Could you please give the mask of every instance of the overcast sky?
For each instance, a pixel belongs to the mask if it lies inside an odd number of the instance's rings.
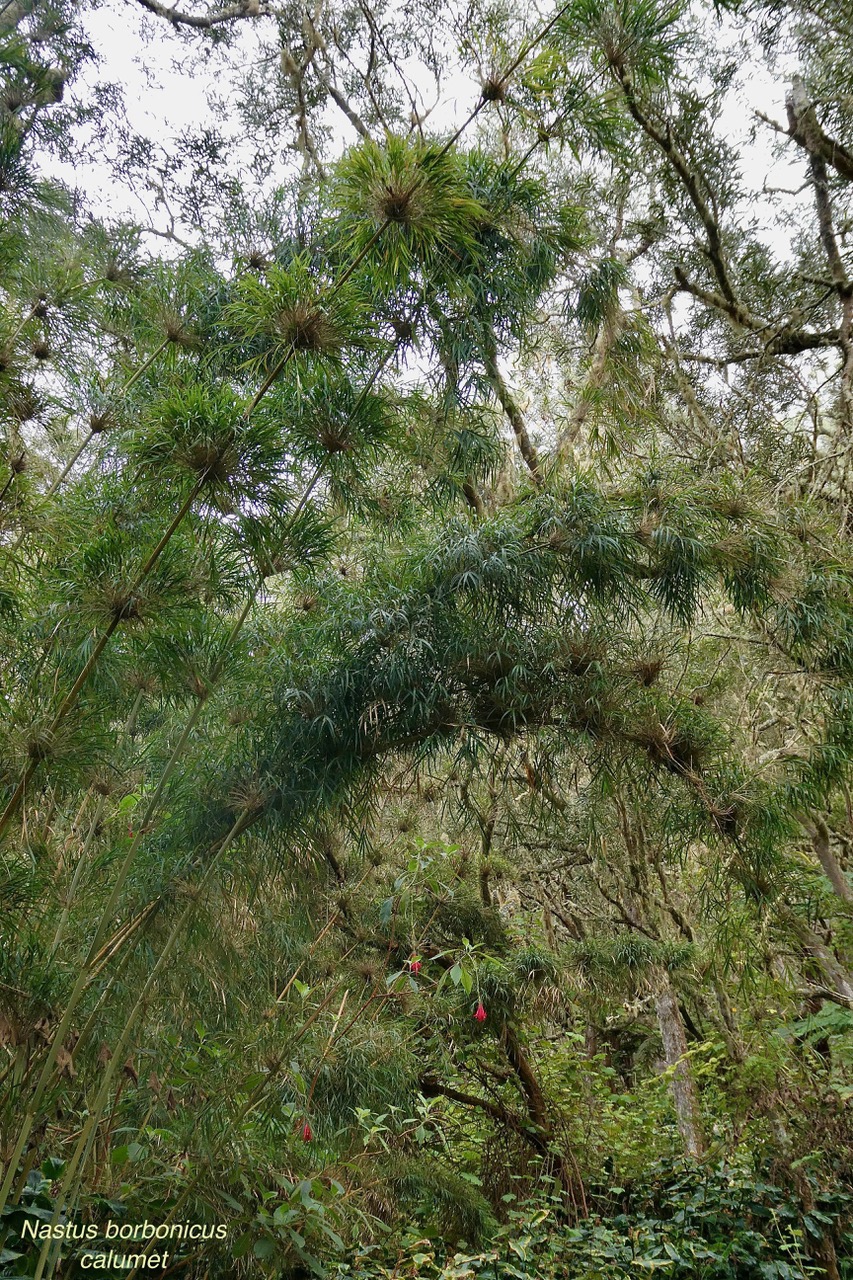
[[[248,22],[241,25],[239,39],[231,48],[214,50],[205,69],[196,56],[183,65],[175,64],[186,44],[128,0],[110,0],[84,18],[91,40],[100,56],[100,65],[88,67],[73,91],[84,100],[93,82],[107,80],[122,85],[127,122],[133,131],[165,145],[184,130],[195,129],[211,123],[207,101],[210,91],[224,92],[223,69],[236,74],[257,57],[260,42]],[[784,82],[771,76],[758,58],[746,61],[729,93],[720,128],[740,148],[745,176],[752,190],[760,191],[765,183],[770,187],[796,189],[804,182],[802,159],[791,146],[782,160],[774,155],[775,136],[769,126],[761,125],[753,142],[748,139],[758,110],[780,121],[784,120]],[[50,171],[86,191],[94,212],[104,216],[136,218],[163,229],[167,221],[163,211],[116,183],[114,173],[105,156],[104,162],[88,161],[72,165],[51,164]],[[442,101],[429,120],[438,131],[456,125],[477,101],[479,86],[470,76],[448,68],[444,81]],[[329,120],[341,149],[356,140],[356,134],[335,108]],[[785,257],[789,247],[785,233],[771,226],[768,218],[760,218],[764,232],[776,253]],[[718,44],[734,43],[732,34],[717,31]],[[162,39],[144,40],[144,32],[152,30],[162,32]],[[97,147],[97,135],[93,130],[89,135]],[[239,152],[235,152],[235,167],[239,169]],[[424,85],[425,97],[432,90]]]

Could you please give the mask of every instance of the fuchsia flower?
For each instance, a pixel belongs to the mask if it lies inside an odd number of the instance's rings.
[[[478,1004],[473,1016],[477,1021],[481,1023],[486,1020],[487,1014],[482,1002],[481,1000]]]
[[[310,1124],[307,1119],[302,1130],[302,1140],[309,1143],[313,1138],[313,1132]]]
[[[409,969],[412,973],[417,974],[422,970],[422,962],[416,957],[414,957],[409,960],[408,965]]]

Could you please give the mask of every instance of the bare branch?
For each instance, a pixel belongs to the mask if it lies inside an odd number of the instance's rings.
[[[268,16],[273,12],[268,5],[256,0],[246,0],[242,3],[237,3],[204,15],[196,15],[183,12],[175,8],[170,8],[156,0],[136,0],[142,7],[156,16],[168,21],[175,27],[184,26],[204,30],[240,19]]]
[[[809,350],[838,346],[840,338],[839,330],[835,329],[817,332],[789,327],[783,324],[777,327],[765,345],[764,353],[793,355]],[[736,324],[756,334],[772,330],[773,326],[754,316],[739,303],[732,303],[720,293],[705,289],[689,279],[682,267],[675,267],[675,274],[681,290],[689,293],[707,305],[728,315]],[[751,354],[743,358],[752,358]]]
[[[344,114],[360,136],[367,140],[371,140],[371,134],[361,118],[347,100],[315,64],[314,70],[321,85],[324,90]]]
[[[786,101],[786,106],[789,124],[788,135],[812,156],[818,158],[833,168],[842,177],[848,181],[853,181],[853,154],[842,145],[825,133],[819,122],[813,105],[809,100],[802,77],[794,76],[792,83],[792,89]]]
[[[662,127],[655,124],[640,104],[635,93],[633,83],[627,69],[621,67],[613,70],[621,85],[629,112],[650,139],[662,150],[681,180],[705,230],[707,241],[707,253],[723,296],[728,306],[736,310],[741,310],[732,285],[723,253],[720,229],[713,209],[703,197],[699,181],[682,150],[676,145],[671,126],[668,121]]]

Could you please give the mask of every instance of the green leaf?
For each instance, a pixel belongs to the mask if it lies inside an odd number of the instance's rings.
[[[246,1232],[239,1236],[234,1243],[231,1250],[232,1254],[235,1258],[239,1258],[243,1257],[248,1253],[252,1246],[252,1237],[250,1233]]]

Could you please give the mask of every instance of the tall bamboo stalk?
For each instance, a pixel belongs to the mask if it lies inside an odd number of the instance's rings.
[[[0,1191],[0,1203],[5,1203],[14,1178],[14,1172],[39,1113],[39,1108],[49,1085],[59,1051],[69,1031],[73,1016],[86,989],[108,925],[114,916],[122,890],[148,828],[158,812],[166,788],[204,709],[210,690],[216,683],[224,668],[227,657],[254,605],[260,586],[260,581],[253,589],[236,620],[211,671],[207,689],[199,696],[164,769],[122,863],[95,930],[86,959],[80,969],[59,1023],[54,1034],[31,1102],[23,1121],[16,1146]],[[317,468],[288,523],[288,532],[309,499],[320,477],[321,468]]]
[[[157,977],[169,959],[184,926],[196,905],[196,898],[192,897],[176,920],[128,1016],[111,1058],[105,1065],[101,1084],[71,1158],[64,1171],[62,1181],[56,1196],[51,1225],[55,1225],[61,1216],[78,1168],[82,1169],[102,1115],[114,1075],[122,1061],[133,1029]],[[227,851],[251,821],[251,815],[244,812],[240,814],[218,846],[199,883],[199,892],[204,889]],[[53,1241],[46,1239],[33,1280],[41,1280]]]
[[[74,683],[62,701],[47,730],[48,735],[53,735],[76,704],[80,694],[87,683],[108,643],[122,621],[121,614],[117,611],[100,637]],[[153,550],[149,555],[128,589],[128,595],[132,596],[138,590],[154,567],[191,508],[206,479],[204,472],[197,480],[184,502]],[[39,759],[32,759],[24,769],[0,819],[0,838],[20,806],[28,785],[38,771]]]

